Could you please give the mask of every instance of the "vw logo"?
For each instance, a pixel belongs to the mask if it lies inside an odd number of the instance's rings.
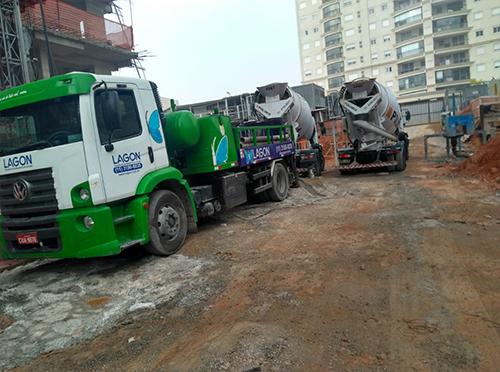
[[[13,195],[17,201],[25,201],[29,196],[29,185],[25,180],[21,179],[20,179],[13,184]]]

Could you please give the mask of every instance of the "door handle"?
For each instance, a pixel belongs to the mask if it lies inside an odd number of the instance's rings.
[[[149,158],[151,163],[154,163],[154,154],[153,149],[150,145],[148,148],[148,152]]]

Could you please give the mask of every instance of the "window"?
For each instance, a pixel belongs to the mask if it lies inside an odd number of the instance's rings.
[[[485,51],[484,47],[478,47],[476,50],[476,54],[478,55],[482,55],[486,52]]]
[[[483,12],[477,12],[475,13],[474,14],[474,19],[478,20],[479,19],[483,18]]]
[[[319,28],[317,27],[316,26],[313,30],[314,33],[318,33],[319,32]]]
[[[320,41],[315,41],[315,45],[314,43],[315,47],[320,47],[321,44]]]
[[[342,47],[337,47],[339,48],[334,48],[326,51],[326,60],[329,61],[340,58],[342,58]]]
[[[500,43],[496,43],[495,45],[494,43],[494,50],[496,51],[500,51]]]
[[[308,71],[305,71],[304,75],[306,76],[304,77],[308,77],[312,76],[312,72],[311,70],[307,70]]]
[[[364,57],[362,56],[360,56],[360,63],[363,63],[364,61]]]
[[[308,36],[309,35],[309,31],[307,30],[304,31],[305,36]]]
[[[492,9],[492,14],[493,16],[500,15],[500,7],[498,8],[496,8]]]
[[[494,68],[496,69],[500,69],[500,61],[496,61],[494,64]]]
[[[342,40],[341,34],[339,33],[335,34],[329,35],[325,37],[325,46],[328,47],[337,45],[341,44]]]
[[[426,86],[426,75],[424,74],[419,74],[421,75],[417,75],[402,79],[399,80],[399,90],[403,90],[415,88],[422,87]]]
[[[376,53],[372,53],[371,58],[371,59],[375,61],[376,60],[378,59],[378,54]]]
[[[369,26],[369,30],[375,30],[376,28],[376,23],[370,23]]]
[[[111,141],[115,142],[138,136],[142,133],[142,126],[133,90],[126,90],[120,89],[115,91],[117,91],[119,96],[118,109],[118,115],[121,119],[121,127],[113,131]],[[101,144],[105,144],[108,142],[110,133],[104,119],[104,115],[103,110],[105,109],[104,104],[105,90],[98,90],[95,94],[95,106],[97,123]]]
[[[349,59],[351,60],[347,60],[347,65],[355,65],[356,63],[356,59]]]
[[[352,5],[352,0],[344,0],[343,4],[344,6],[348,6]]]
[[[484,35],[484,34],[483,30],[478,30],[480,31],[476,31],[476,37],[480,37]]]
[[[441,71],[437,71],[436,74],[436,82],[439,83],[443,83],[457,81],[461,81],[470,79],[470,76],[469,67],[461,67],[463,68],[458,68]]]
[[[304,1],[303,3],[300,3],[299,7],[301,8],[299,9],[303,9],[307,7],[307,5]]]
[[[370,14],[370,15],[375,13],[375,11],[373,7],[369,8],[368,9],[368,14]]]
[[[405,58],[422,53],[423,53],[424,49],[424,45],[423,41],[419,41],[414,43],[408,44],[404,46],[397,48],[397,58]]]
[[[477,64],[477,66],[476,67],[478,72],[483,72],[487,69],[486,68],[485,64]]]
[[[418,8],[406,12],[399,15],[394,18],[395,22],[395,27],[400,27],[405,25],[422,19],[422,8]]]
[[[374,76],[378,76],[379,74],[379,70],[377,69],[373,69],[372,74]]]
[[[386,83],[386,85],[388,88],[392,88],[393,87],[393,83],[394,82],[390,81]]]
[[[358,33],[362,33],[362,27],[360,26],[358,26]]]
[[[339,77],[336,77],[328,79],[328,83],[329,89],[332,89],[337,88],[343,85],[345,81],[343,76]]]
[[[359,41],[359,47],[360,49],[364,47],[363,46],[362,41]]]
[[[386,11],[388,7],[387,3],[385,3],[381,5],[381,9],[382,11]]]
[[[332,19],[324,23],[324,32],[327,33],[334,32],[338,32],[340,29],[340,19],[338,18],[334,18],[336,19]]]
[[[304,44],[303,47],[303,49],[306,50],[310,49],[310,44],[306,43],[308,44]]]
[[[376,39],[374,38],[372,39],[370,39],[370,44],[372,45],[376,45]]]
[[[327,6],[323,9],[323,18],[325,19],[333,17],[338,16],[340,12],[340,5],[337,3],[333,4],[331,4]]]
[[[388,20],[383,20],[382,24],[384,28],[385,27],[389,27],[390,23],[390,21]]]
[[[80,121],[79,95],[73,95],[64,97],[15,107],[1,112],[0,123],[0,156],[10,155],[28,151],[36,150],[48,147],[53,147],[82,141],[82,133]]]
[[[348,79],[349,80],[351,81],[356,79],[360,76],[356,73],[352,73],[354,74],[349,74]]]
[[[359,11],[357,11],[357,18],[361,18],[361,12]]]
[[[311,62],[311,58],[310,57],[306,57],[304,60],[305,65],[306,64],[309,64]]]
[[[389,50],[385,50],[384,53],[384,57],[390,57],[391,55],[391,51]]]
[[[354,15],[353,14],[349,14],[344,16],[344,21],[352,21],[354,19]]]
[[[316,73],[318,74],[316,75],[321,75],[323,72],[322,68],[317,68]]]
[[[493,27],[493,33],[497,33],[500,32],[500,26],[497,26]]]
[[[348,51],[355,50],[356,46],[355,48],[355,44],[350,44],[346,45],[346,50]]]
[[[336,62],[338,63],[334,63],[327,65],[327,74],[330,75],[336,75],[344,72],[344,63],[342,62]]]
[[[317,61],[321,61],[322,60],[322,56],[323,55],[320,54],[316,55],[316,59]]]
[[[391,39],[390,35],[384,35],[383,37],[383,41],[385,42],[389,42]]]
[[[386,73],[388,73],[392,72],[392,66],[386,66],[385,69]]]
[[[440,32],[466,28],[468,24],[466,14],[461,16],[455,16],[439,19],[433,21],[433,32]]]
[[[346,30],[345,34],[347,38],[348,37],[353,36],[355,34],[354,29],[348,29],[350,30]]]

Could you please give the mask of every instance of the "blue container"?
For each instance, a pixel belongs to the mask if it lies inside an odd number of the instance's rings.
[[[445,135],[449,137],[453,137],[460,136],[466,134],[472,134],[474,127],[474,116],[471,114],[464,115],[460,115],[450,116],[446,118],[445,123]]]

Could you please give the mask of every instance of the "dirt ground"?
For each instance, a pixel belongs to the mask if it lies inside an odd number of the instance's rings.
[[[444,169],[423,161],[421,146],[413,144],[408,170],[403,173],[373,173],[341,178],[334,170],[319,178],[304,181],[304,187],[292,190],[292,196],[283,203],[246,206],[226,216],[202,224],[199,233],[190,237],[180,254],[189,265],[175,274],[191,284],[180,284],[163,299],[156,297],[152,305],[127,313],[88,339],[77,338],[65,348],[44,353],[19,363],[18,371],[162,371],[244,371],[335,370],[360,371],[369,370],[410,371],[498,371],[500,361],[500,192],[478,180],[451,176]],[[161,267],[171,260],[137,255],[119,258],[110,275],[99,274],[101,289],[89,303],[93,315],[103,316],[115,293],[106,293],[106,285],[137,278],[119,277],[120,271],[139,270],[138,276],[147,277],[148,265],[154,265],[156,275],[149,277],[143,291],[164,285],[173,275],[162,275]],[[58,271],[74,277],[86,264],[58,261],[42,270],[51,272]],[[0,318],[0,333],[8,331],[16,319],[14,311]],[[190,283],[190,270],[194,264],[198,273]],[[38,269],[33,267],[29,278],[36,280]],[[10,280],[26,278],[19,273]],[[100,265],[99,260],[92,260],[90,265]],[[3,351],[1,358],[11,357]]]

